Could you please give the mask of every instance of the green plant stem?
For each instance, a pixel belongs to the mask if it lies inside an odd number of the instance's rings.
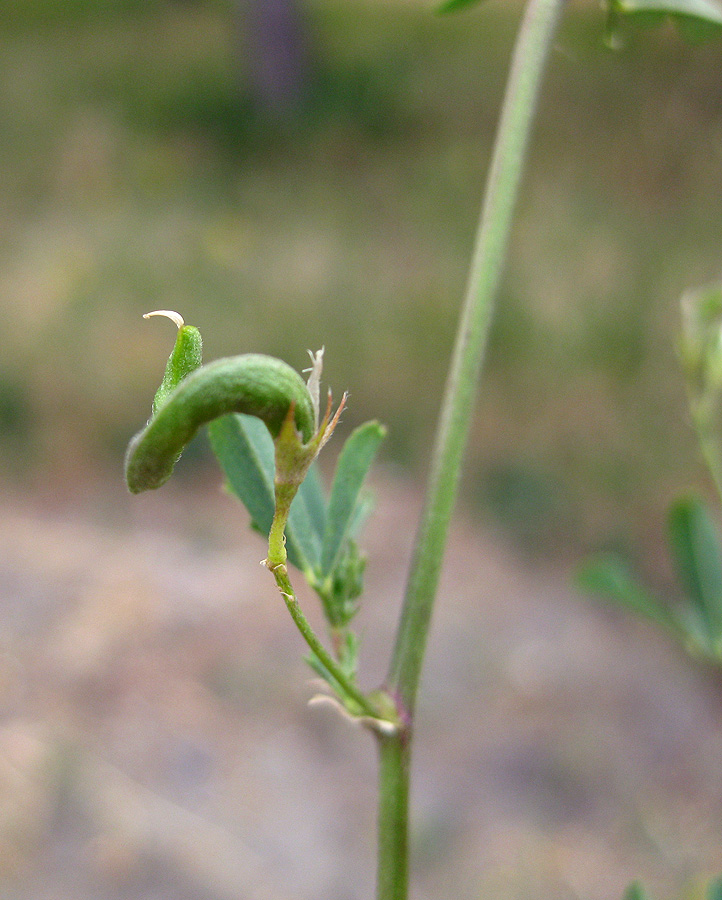
[[[556,27],[565,0],[530,0],[520,27],[512,62],[487,183],[462,313],[439,422],[425,502],[417,534],[387,685],[406,715],[412,715],[420,677],[429,625],[471,419],[477,384],[488,339],[494,303],[503,268],[511,225],[539,90]]]
[[[357,705],[360,714],[375,718],[383,718],[376,707],[356,686],[348,677],[325,648],[317,636],[301,609],[290,581],[285,564],[278,564],[269,567],[273,574],[277,585],[292,618],[302,636],[311,650],[341,688],[347,697]]]
[[[275,502],[275,509],[268,540],[268,552],[267,565],[273,572],[277,566],[286,565],[287,557],[285,538],[285,531],[292,502],[298,490],[298,485],[276,484],[274,492]]]
[[[409,732],[403,731],[396,736],[379,736],[379,781],[378,846],[377,897],[386,900],[406,900],[408,885],[408,809],[410,754]]]
[[[421,515],[386,688],[397,704],[397,712],[404,725],[395,735],[380,738],[380,755],[377,900],[406,900],[408,880],[408,804],[412,722],[430,621],[479,378],[492,319],[494,302],[503,269],[511,225],[541,82],[554,35],[565,0],[530,0],[525,10],[513,56],[482,209],[462,313],[439,422],[424,508]]]

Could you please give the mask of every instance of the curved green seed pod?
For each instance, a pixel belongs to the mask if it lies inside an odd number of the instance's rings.
[[[272,436],[276,439],[293,403],[295,424],[304,443],[312,438],[315,428],[315,416],[311,397],[305,383],[299,374],[284,362],[264,355],[248,354],[217,360],[193,371],[168,393],[149,422],[130,442],[125,459],[126,481],[132,494],[158,488],[168,480],[183,449],[195,434],[200,426],[228,413],[243,413],[255,416],[264,421]]]
[[[202,341],[200,333],[196,327],[180,324],[175,344],[167,363],[163,379],[154,397],[151,414],[155,416],[171,392],[192,372],[199,368],[202,362]]]

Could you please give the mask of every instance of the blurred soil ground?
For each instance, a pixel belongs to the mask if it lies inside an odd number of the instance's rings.
[[[264,554],[261,539],[245,529],[245,514],[210,483],[136,498],[87,492],[82,507],[7,499],[0,525],[0,702],[0,892],[6,900],[356,900],[373,896],[375,759],[372,740],[323,707],[306,707],[314,691],[300,641],[259,561]],[[416,737],[413,844],[415,900],[620,898],[627,882],[641,877],[659,897],[694,896],[702,877],[722,870],[722,690],[710,672],[696,667],[650,628],[574,597],[565,572],[519,559],[496,537],[460,515],[453,531],[430,647]],[[365,534],[369,563],[366,602],[357,622],[362,636],[362,683],[370,688],[382,680],[419,501],[415,490],[388,472],[377,477],[378,508]]]

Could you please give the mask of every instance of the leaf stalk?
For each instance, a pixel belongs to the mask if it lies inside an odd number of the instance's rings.
[[[268,567],[274,576],[279,591],[296,626],[312,652],[337,683],[346,697],[354,703],[357,709],[352,712],[374,719],[383,719],[384,717],[368,697],[361,692],[323,645],[302,611],[289,578],[286,565],[281,563],[273,565],[266,561]]]

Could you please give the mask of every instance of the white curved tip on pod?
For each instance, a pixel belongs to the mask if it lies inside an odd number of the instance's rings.
[[[184,319],[178,312],[171,310],[154,310],[143,315],[143,319],[147,319],[156,316],[160,316],[167,317],[175,323],[178,329],[181,329],[184,325]]]

